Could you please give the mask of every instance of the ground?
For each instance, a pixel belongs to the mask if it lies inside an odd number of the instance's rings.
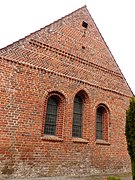
[[[6,180],[107,180],[107,177],[111,176],[113,175],[107,175],[109,176],[98,176],[84,177],[48,177],[34,178],[26,178],[18,179],[6,178]],[[116,174],[116,176],[121,178],[121,180],[132,180],[132,178],[131,174],[121,174],[121,176],[117,176]],[[2,179],[0,179],[0,180],[4,180]]]

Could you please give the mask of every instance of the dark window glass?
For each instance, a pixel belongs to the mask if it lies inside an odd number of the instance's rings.
[[[74,102],[74,107],[73,120],[72,135],[74,137],[81,137],[82,135],[82,98],[77,96],[76,95]]]
[[[58,106],[58,102],[55,97],[50,97],[48,101],[47,108],[46,116],[45,125],[44,133],[46,134],[55,135],[56,133],[56,126],[57,116]]]
[[[103,121],[102,123],[103,119],[103,110],[100,108],[97,109],[96,122],[96,138],[99,139],[103,139],[103,137],[102,133],[103,135],[102,130],[103,129],[102,126]]]

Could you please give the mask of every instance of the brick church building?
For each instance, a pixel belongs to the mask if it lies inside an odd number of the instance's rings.
[[[53,176],[86,176],[104,173],[121,173],[130,171],[130,159],[128,155],[125,136],[124,134],[125,128],[125,113],[129,104],[129,100],[133,95],[124,77],[86,7],[86,5],[68,15],[16,42],[0,50],[0,177],[30,177]]]

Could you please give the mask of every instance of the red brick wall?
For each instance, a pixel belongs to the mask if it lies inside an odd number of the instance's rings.
[[[32,176],[75,175],[88,175],[92,173],[94,174],[100,171],[108,172],[113,171],[115,172],[121,170],[129,165],[129,158],[127,154],[124,131],[125,119],[125,114],[128,104],[128,98],[115,93],[102,90],[95,87],[91,87],[87,84],[65,78],[39,70],[9,62],[3,60],[0,65],[1,69],[1,77],[2,77],[0,93],[1,93],[0,100],[0,119],[1,127],[0,125],[1,139],[0,143],[1,153],[1,167],[2,175],[7,175],[14,174],[18,176],[27,176],[32,175]],[[60,137],[55,139],[47,138],[43,135],[44,118],[46,102],[46,98],[51,91],[55,91],[61,93],[64,98],[63,109],[64,109],[62,125],[62,134],[60,131]],[[72,138],[73,101],[75,94],[81,90],[86,92],[88,97],[86,105],[85,124],[83,128],[83,136],[86,141],[78,141]],[[101,103],[105,104],[109,108],[110,114],[108,128],[108,141],[104,142],[96,142],[96,131],[95,127],[96,119],[96,106]],[[60,82],[55,85],[55,81]]]
[[[90,16],[86,13],[87,9],[83,8],[76,12],[32,35],[0,51],[0,135],[0,165],[1,177],[17,177],[40,176],[85,175],[89,175],[101,173],[118,173],[130,170],[130,162],[127,150],[125,137],[124,133],[125,129],[125,113],[129,103],[129,99],[132,94],[119,69],[100,35],[98,39],[99,45],[94,38],[91,45],[96,53],[95,58],[89,54],[89,42],[85,44],[87,52],[83,54],[78,43],[70,50],[73,44],[64,40],[58,43],[59,38],[54,34],[50,35],[47,28],[54,27],[53,31],[57,26],[57,32],[61,28],[66,37],[76,40],[78,30],[69,26],[68,22],[68,18],[74,20],[70,17],[78,17],[74,26],[82,23],[83,19],[91,22]],[[60,113],[56,136],[44,136],[44,129],[47,101],[51,94],[58,94],[61,99]],[[79,92],[84,94],[85,103],[83,118],[83,138],[72,138],[73,107],[74,103],[74,97]],[[105,118],[106,125],[104,129],[105,136],[105,140],[96,140],[96,113],[97,107],[101,104],[107,107],[108,114]],[[94,24],[89,24],[89,28],[93,28],[91,33],[93,34],[98,32]],[[107,60],[104,55],[101,56],[103,50],[108,58],[108,67],[105,62]],[[89,37],[94,35],[89,35],[90,31],[88,28],[88,31],[86,39],[91,40]],[[67,44],[62,48],[62,42]],[[102,52],[97,53],[102,46]],[[50,47],[46,48],[45,44],[49,44]],[[73,31],[77,32],[73,35],[71,32]]]

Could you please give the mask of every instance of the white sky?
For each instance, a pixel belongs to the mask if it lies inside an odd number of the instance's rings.
[[[108,46],[127,81],[135,95],[135,92],[135,56],[135,0],[0,0],[0,49],[26,36],[35,31],[40,29],[58,19],[85,5],[86,5],[97,26]]]

